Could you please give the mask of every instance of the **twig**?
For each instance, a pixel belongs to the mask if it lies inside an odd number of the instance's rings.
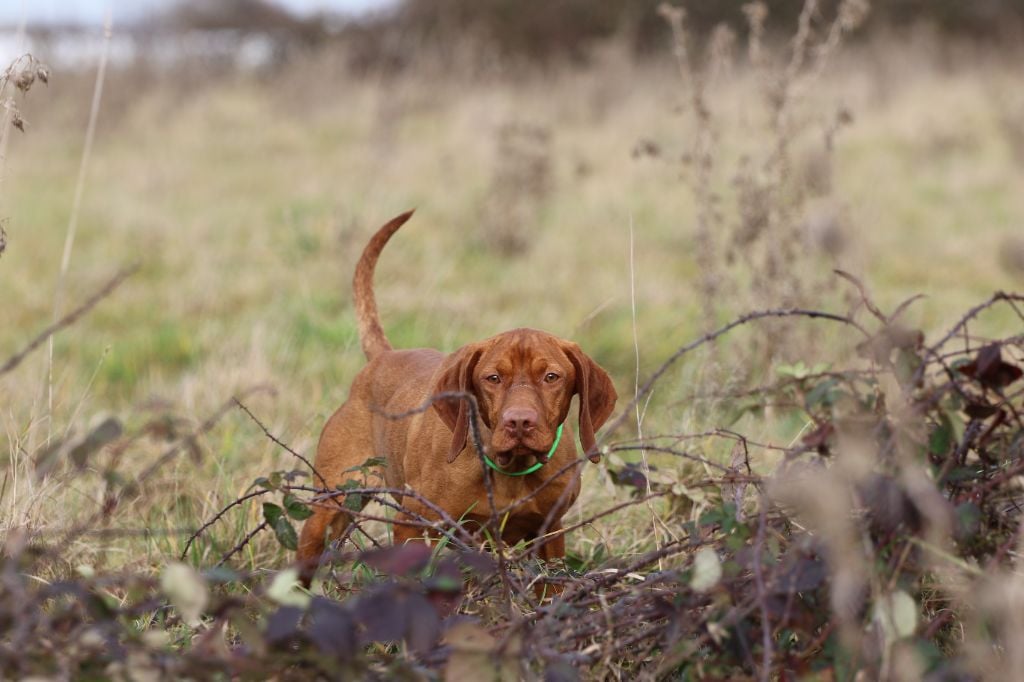
[[[487,453],[478,424],[479,409],[475,395],[470,392],[460,391],[446,391],[431,395],[418,407],[399,413],[389,413],[377,408],[370,406],[371,411],[389,420],[400,420],[418,414],[424,413],[432,407],[433,403],[439,400],[466,400],[469,410],[470,439],[480,455]],[[482,458],[481,465],[485,465]]]
[[[765,500],[762,495],[759,507],[759,517],[757,534],[753,551],[753,571],[761,617],[762,643],[762,667],[759,678],[763,682],[768,682],[771,678],[773,654],[772,641],[772,634],[769,615],[766,600],[766,594],[763,576],[763,568],[761,564],[761,558],[765,536],[766,521]]]
[[[827,312],[794,308],[788,309],[773,309],[748,313],[720,328],[704,335],[694,341],[679,348],[653,373],[622,412],[603,430],[603,434],[596,446],[599,450],[603,440],[620,427],[642,398],[648,394],[656,383],[680,358],[704,344],[712,342],[735,328],[754,321],[766,318],[805,317],[839,322],[853,327],[859,331],[867,338],[872,337],[866,330],[850,318]]]
[[[210,430],[231,408],[233,402],[229,401],[209,417],[193,432],[181,438],[140,474],[134,482],[134,486],[141,486],[148,478],[173,457],[183,448],[185,443],[195,442],[196,438]],[[107,494],[100,508],[87,519],[70,530],[58,545],[64,546],[91,529],[95,523],[111,515],[116,510],[125,491],[133,486],[128,486],[117,493]],[[259,390],[265,390],[266,387],[255,387],[242,393],[248,395]]]
[[[136,273],[140,266],[136,264],[120,271],[113,277],[99,290],[78,307],[47,327],[22,350],[9,358],[0,368],[0,375],[5,374],[15,368],[30,354],[55,334],[73,324],[101,301],[109,295],[128,278]]]
[[[180,557],[184,561],[190,548],[194,541],[206,530],[218,521],[231,509],[252,498],[271,492],[273,491],[269,489],[259,489],[251,492],[233,501],[222,509],[210,519],[192,533],[188,539]]]
[[[542,545],[557,537],[564,535],[574,530],[591,524],[596,520],[614,513],[628,507],[649,502],[650,500],[662,497],[671,493],[671,491],[657,491],[613,506],[591,515],[579,522],[552,532],[538,538],[531,546],[536,545]],[[530,553],[529,550],[522,555],[527,557]]]
[[[136,483],[140,484],[144,482],[165,464],[179,453],[185,444],[195,442],[197,438],[210,430],[230,409],[238,401],[238,397],[233,397],[226,402],[189,435],[179,440],[152,463],[136,479]],[[242,392],[243,397],[259,392],[272,390],[269,386],[254,386]]]
[[[639,337],[637,323],[637,311],[635,286],[634,251],[634,233],[632,221],[632,216],[630,216],[629,243],[629,262],[631,317],[635,360],[634,387],[635,394],[639,390],[640,380],[640,358]],[[654,543],[656,548],[660,548],[661,542],[659,523],[659,518],[653,506],[650,502],[651,489],[650,480],[650,470],[646,448],[640,446],[639,450],[648,499],[647,506],[650,513]],[[640,407],[639,401],[634,401],[637,435],[643,444],[643,413]]]
[[[308,466],[314,475],[319,479],[321,484],[326,488],[328,484],[325,478],[321,475],[310,461],[271,433],[267,428],[242,401],[236,397],[232,399],[236,405],[245,412],[256,425],[264,432],[265,436],[280,447],[288,452]]]
[[[729,468],[707,458],[671,448],[639,443],[635,445],[617,445],[608,447],[609,451],[614,452],[628,452],[640,450],[669,454],[691,460],[719,470],[723,472],[730,472]],[[646,475],[649,481],[649,470]]]
[[[255,535],[264,530],[269,526],[269,522],[264,520],[249,533],[234,547],[225,554],[222,557],[216,565],[218,567],[223,565],[228,560],[244,548],[255,536]]]
[[[983,311],[1001,301],[1006,302],[1013,307],[1013,302],[1024,302],[1024,295],[1012,293],[1008,293],[1000,291],[995,293],[986,301],[970,309],[947,333],[942,339],[930,347],[931,351],[935,353],[963,328],[968,322],[976,317]]]
[[[389,495],[413,499],[437,515],[438,519],[452,528],[463,534],[464,539],[467,543],[472,542],[472,537],[443,509],[411,488],[398,488],[376,487],[350,488],[332,491],[316,489],[303,486],[285,486],[286,490],[300,490],[317,494],[309,503],[314,504],[344,496],[348,494],[358,494],[375,496],[377,500],[381,504],[417,517],[429,523],[429,520],[403,506],[391,502],[382,496]],[[437,531],[451,538],[451,536],[439,527]],[[353,510],[346,509],[346,513],[355,514]],[[401,523],[396,520],[392,523]]]
[[[853,284],[860,294],[861,301],[868,311],[884,324],[889,324],[889,317],[884,314],[873,302],[871,298],[867,293],[865,285],[856,277],[850,273],[840,269],[834,269],[833,273]]]
[[[504,604],[509,618],[512,610],[511,598],[512,586],[505,565],[505,550],[500,521],[495,505],[493,481],[493,474],[487,466],[485,460],[486,452],[480,431],[478,417],[480,411],[474,394],[463,391],[448,391],[431,395],[419,407],[400,413],[386,413],[380,410],[374,411],[389,419],[399,419],[427,411],[436,400],[463,400],[467,401],[470,438],[476,451],[483,475],[483,479],[490,512],[487,526],[493,541],[495,551],[498,556],[498,572],[506,587]]]

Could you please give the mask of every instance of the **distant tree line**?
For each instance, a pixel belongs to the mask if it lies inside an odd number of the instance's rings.
[[[283,55],[293,46],[315,47],[338,38],[350,43],[357,60],[367,63],[391,62],[397,67],[423,49],[443,54],[468,43],[484,48],[496,58],[544,63],[585,60],[597,44],[616,37],[626,42],[637,54],[662,53],[669,37],[666,24],[657,11],[662,0],[404,0],[395,7],[362,17],[331,17],[326,15],[298,18],[268,0],[185,0],[161,19],[162,25],[176,28],[223,29],[268,36],[281,46]],[[1024,0],[873,0],[864,35],[880,29],[899,30],[911,25],[929,23],[944,33],[978,39],[1020,41],[1024,33]],[[748,27],[744,8],[752,0],[675,0],[672,4],[685,9],[687,29],[698,40],[710,34],[716,25],[726,23],[743,38]],[[765,28],[769,34],[791,35],[806,0],[765,0],[768,13]],[[842,0],[819,0],[815,20],[823,23],[833,16]]]

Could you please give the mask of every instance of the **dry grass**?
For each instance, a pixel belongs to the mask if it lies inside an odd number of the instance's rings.
[[[409,206],[419,206],[418,218],[382,261],[378,287],[385,323],[396,345],[446,348],[515,325],[532,325],[575,338],[615,373],[620,388],[633,383],[627,231],[634,224],[641,375],[700,328],[693,233],[695,204],[679,180],[676,159],[688,149],[690,117],[675,113],[686,97],[671,69],[641,68],[611,57],[595,71],[552,74],[532,82],[428,83],[415,75],[382,86],[356,81],[336,84],[337,99],[320,92],[316,106],[297,116],[271,89],[243,81],[200,90],[194,98],[171,101],[155,88],[101,129],[69,279],[69,292],[95,282],[117,264],[140,260],[143,272],[96,315],[56,342],[54,423],[81,428],[93,412],[150,404],[194,420],[246,385],[268,383],[278,392],[256,404],[275,432],[308,453],[325,416],[343,399],[348,380],[361,363],[348,298],[348,274],[367,234],[379,220]],[[879,65],[873,73],[858,56],[808,95],[807,130],[793,144],[817,147],[839,105],[855,112],[856,122],[836,140],[835,184],[845,221],[837,227],[818,228],[810,218],[797,274],[821,279],[834,265],[862,274],[883,306],[922,291],[929,296],[911,313],[925,327],[940,326],[965,305],[996,289],[1013,289],[1020,274],[1000,266],[1001,243],[1024,209],[1009,180],[1023,173],[1006,149],[990,94],[1010,74],[980,63],[947,75],[920,65],[908,84]],[[52,300],[83,125],[44,129],[45,118],[31,134],[14,138],[8,175],[9,246],[0,273],[9,301],[2,345],[12,348],[43,320]],[[487,209],[506,160],[499,156],[510,120],[549,128],[554,190],[534,208],[527,255],[510,258],[488,250]],[[201,504],[163,522],[168,527],[188,527],[265,470],[290,463],[235,416],[196,476],[178,477],[193,466],[185,462],[167,478]],[[740,72],[714,93],[722,165],[764,149],[748,99],[760,91],[754,75]],[[42,427],[40,357],[4,380],[6,391],[29,399],[9,402],[3,416],[12,452],[36,450]],[[8,497],[13,522],[64,526],[93,501],[85,491],[66,490],[59,489],[55,515]],[[669,409],[650,411],[648,428],[667,431],[694,427],[693,407],[664,396]],[[721,319],[763,300],[739,290],[718,302]],[[817,229],[846,230],[838,255],[823,247]],[[633,158],[630,153],[640,138],[653,140],[660,151],[657,158]],[[892,46],[886,64],[907,60]],[[147,413],[135,407],[131,419],[144,420]],[[815,304],[837,304],[836,294]]]
[[[116,470],[128,481],[232,396],[256,385],[274,388],[246,401],[272,432],[301,453],[311,454],[324,419],[345,397],[348,383],[362,363],[347,288],[353,265],[370,230],[399,211],[418,206],[417,218],[382,258],[376,285],[385,327],[396,346],[454,347],[512,326],[535,326],[575,340],[611,371],[623,396],[677,347],[750,307],[801,304],[843,312],[858,300],[830,274],[835,267],[860,274],[885,311],[917,292],[928,295],[906,314],[913,326],[944,330],[972,303],[1024,283],[1010,232],[1024,223],[1023,170],[999,95],[1016,79],[1014,61],[958,56],[949,69],[931,66],[938,47],[923,38],[906,44],[868,44],[846,54],[804,93],[785,130],[789,167],[784,181],[766,180],[757,169],[776,144],[763,71],[732,64],[703,93],[712,118],[693,116],[691,93],[669,61],[636,65],[611,48],[592,69],[556,71],[521,80],[466,80],[425,71],[382,80],[338,76],[325,83],[308,64],[297,64],[270,81],[240,77],[207,84],[182,97],[180,85],[139,87],[136,94],[107,90],[120,109],[102,111],[65,286],[68,308],[119,265],[139,261],[142,270],[84,321],[54,339],[53,412],[48,413],[46,358],[37,354],[0,380],[0,422],[8,444],[0,504],[3,531],[24,527],[49,535],[74,526],[98,508],[110,483],[103,475],[115,454],[108,449],[82,469],[60,464],[45,477],[35,473],[47,440],[84,435],[111,412],[131,431],[147,431]],[[2,201],[8,237],[0,268],[2,359],[50,321],[88,110],[70,96],[82,88],[57,76],[43,100],[24,104],[33,127],[10,138]],[[50,580],[82,566],[154,572],[179,554],[190,531],[270,471],[299,467],[240,412],[232,411],[153,476],[140,495],[123,500],[114,524],[143,535],[82,537],[38,579]],[[837,329],[815,329],[813,335],[783,335],[750,366],[747,346],[764,342],[757,331],[692,360],[660,383],[644,414],[644,433],[700,433],[722,425],[735,405],[714,395],[742,380],[772,379],[783,362],[834,362],[852,354],[853,341]],[[651,549],[649,511],[633,507],[570,535],[570,550],[587,559],[600,551],[627,558]],[[190,559],[208,566],[262,520],[253,504],[230,514],[201,539]],[[734,424],[753,440],[789,445],[809,424],[769,412]],[[630,498],[601,468],[593,467],[571,521]],[[265,533],[246,546],[236,564],[251,570],[277,569],[289,556]],[[705,135],[714,152],[714,166],[704,179],[695,176],[693,141]],[[665,481],[686,481],[696,467],[651,453]],[[980,321],[976,333],[1007,334],[1019,322],[1005,309]],[[683,510],[653,501],[657,513],[695,521],[706,508],[696,491]],[[696,453],[727,462],[733,443],[707,437],[692,444]],[[634,364],[629,244],[632,225],[639,369]],[[761,219],[759,178],[785,212]],[[714,237],[713,260],[701,262],[700,215]],[[757,229],[762,219],[775,226],[755,241],[725,238]],[[767,453],[751,464],[767,473],[778,458]],[[721,287],[701,288],[701,277],[719,277]],[[783,280],[806,285],[799,291],[770,284]]]

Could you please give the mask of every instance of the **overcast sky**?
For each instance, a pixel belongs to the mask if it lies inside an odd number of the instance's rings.
[[[150,9],[163,8],[173,4],[173,0],[0,0],[0,25],[16,25],[24,18],[32,25],[54,22],[72,22],[90,24],[101,24],[107,7],[113,10],[114,21],[133,19]],[[320,10],[326,10],[355,13],[389,4],[389,0],[272,0],[278,4],[300,13],[310,13]],[[213,3],[218,0],[206,0]]]

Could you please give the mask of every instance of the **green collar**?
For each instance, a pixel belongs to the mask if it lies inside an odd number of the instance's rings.
[[[503,470],[492,460],[485,454],[483,455],[485,462],[490,468],[499,473],[510,476],[524,476],[536,472],[552,457],[560,442],[564,424],[560,424],[556,431],[556,436],[550,450],[544,460],[539,460],[532,466],[522,471],[513,473]]]

